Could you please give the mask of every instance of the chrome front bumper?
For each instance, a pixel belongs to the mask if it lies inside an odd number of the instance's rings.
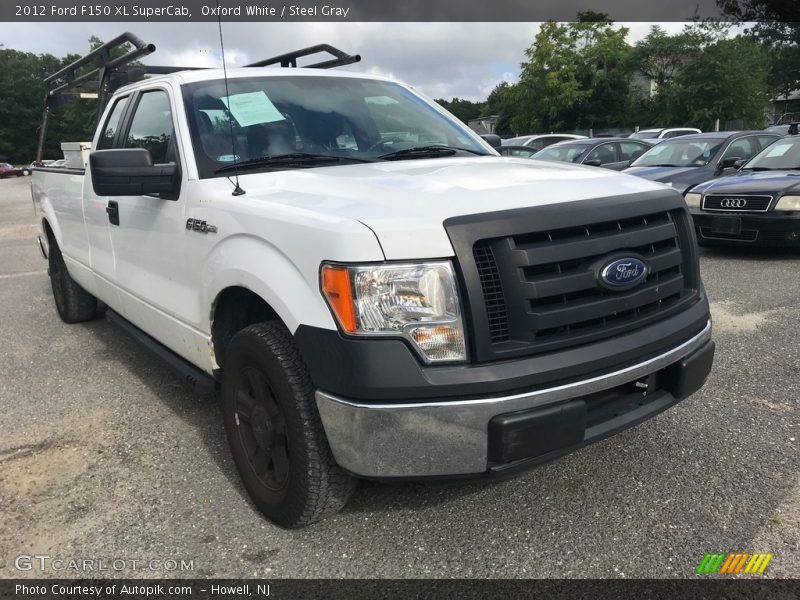
[[[711,324],[710,320],[702,331],[682,344],[658,356],[617,371],[560,386],[500,397],[413,403],[363,403],[337,397],[321,391],[316,391],[316,401],[332,452],[339,465],[357,475],[376,478],[407,477],[427,477],[478,474],[486,472],[488,467],[488,428],[490,420],[498,415],[542,407],[606,390],[641,379],[680,361],[706,344],[711,338]]]

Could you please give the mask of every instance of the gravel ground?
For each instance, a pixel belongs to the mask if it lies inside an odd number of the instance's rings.
[[[800,394],[798,328],[800,252],[703,251],[702,270],[713,305],[718,356],[711,379],[699,393],[651,421],[511,480],[495,484],[425,485],[362,484],[346,510],[331,519],[300,531],[283,531],[261,518],[245,496],[227,449],[219,407],[213,397],[197,397],[183,388],[171,371],[105,320],[68,327],[57,318],[43,261],[36,248],[28,178],[0,181],[0,432],[0,577],[64,575],[53,570],[20,572],[13,566],[18,555],[47,554],[54,558],[126,560],[121,577],[161,577],[166,571],[142,567],[151,560],[192,560],[192,571],[170,571],[170,575],[213,577],[689,577],[707,551],[774,552],[767,576],[800,578],[800,471],[798,401]]]

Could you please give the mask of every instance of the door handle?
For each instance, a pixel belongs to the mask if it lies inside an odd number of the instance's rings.
[[[108,215],[108,219],[110,224],[118,226],[120,225],[119,214],[119,209],[118,202],[113,200],[109,200],[107,206],[105,210]]]

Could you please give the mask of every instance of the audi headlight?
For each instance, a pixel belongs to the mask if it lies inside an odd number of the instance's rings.
[[[800,196],[795,196],[787,195],[780,198],[776,204],[774,210],[779,211],[800,211]]]
[[[698,193],[687,193],[684,197],[686,203],[689,208],[700,208],[701,203],[702,195]]]
[[[466,348],[463,322],[453,268],[450,262],[345,266],[326,264],[321,269],[322,291],[343,330],[351,335],[366,336],[390,335],[406,338],[416,349],[426,363],[466,360]]]

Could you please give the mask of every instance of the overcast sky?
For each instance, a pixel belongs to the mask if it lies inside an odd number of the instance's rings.
[[[525,48],[531,44],[539,27],[538,23],[222,23],[228,66],[239,66],[291,50],[324,42],[338,47],[345,51],[362,54],[362,62],[345,68],[393,77],[414,86],[427,95],[437,98],[457,97],[482,101],[500,81],[517,81]],[[69,53],[86,53],[91,34],[108,40],[126,30],[157,46],[157,51],[143,61],[149,64],[196,66],[220,66],[219,40],[216,22],[202,23],[0,23],[0,44],[7,48],[59,56]],[[630,29],[628,42],[632,43],[646,35],[652,23],[622,23]],[[659,23],[669,32],[679,32],[685,23]]]

